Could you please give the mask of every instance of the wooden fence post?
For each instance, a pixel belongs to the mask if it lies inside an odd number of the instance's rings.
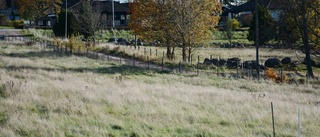
[[[164,58],[162,58],[162,72],[164,69]]]
[[[152,57],[152,49],[150,47],[150,57]]]
[[[274,115],[273,106],[273,102],[271,102],[272,118],[272,122],[273,132],[273,137],[275,137],[275,126]]]
[[[133,55],[133,65],[135,68],[135,52]]]
[[[150,69],[150,65],[149,56],[147,56],[147,60],[148,70]]]
[[[199,75],[199,68],[200,56],[198,54],[198,58],[197,69],[197,75]]]
[[[181,60],[179,63],[179,73],[181,73]]]

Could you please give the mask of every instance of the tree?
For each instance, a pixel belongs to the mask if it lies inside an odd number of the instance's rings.
[[[291,24],[288,28],[289,29],[293,29],[297,36],[301,38],[305,53],[306,57],[304,58],[306,59],[307,73],[310,77],[314,77],[314,76],[311,64],[311,50],[313,50],[318,53],[320,45],[320,24],[318,23],[320,19],[320,1],[318,0],[286,0],[287,8],[286,8],[284,13],[284,17],[287,22]]]
[[[166,43],[170,43],[170,47],[182,47],[182,59],[185,63],[187,59],[187,51],[189,60],[192,50],[193,52],[193,47],[202,45],[212,36],[210,30],[218,23],[219,15],[221,7],[220,4],[213,0],[197,0],[199,1],[189,0],[182,1],[180,0],[135,0],[130,6],[131,16],[131,20],[129,25],[130,29],[132,29],[134,33],[139,35],[145,39],[150,40],[160,40]],[[168,58],[168,52],[167,55]]]
[[[7,3],[6,5],[6,0],[0,0],[0,9],[4,9],[8,7],[6,7]]]
[[[65,10],[64,10],[58,15],[58,19],[57,21],[53,27],[53,31],[55,35],[55,36],[60,37],[66,36],[65,35]],[[78,24],[76,21],[75,17],[72,12],[68,12],[67,14],[68,18],[67,23],[67,33],[68,37],[73,36],[71,35],[75,35],[79,32],[77,32],[77,28],[73,27],[76,25],[74,24]]]
[[[276,33],[274,25],[274,21],[267,8],[265,7],[259,6],[258,9],[258,14],[259,12],[258,18],[259,22],[258,27],[259,25],[259,43],[262,44],[266,44],[267,41],[273,40]],[[253,20],[251,23],[248,36],[248,40],[251,41],[255,41],[255,29],[256,31],[255,23],[256,17],[255,19],[256,13],[254,13]]]
[[[39,18],[44,16],[48,14],[48,13],[57,14],[59,13],[61,8],[60,5],[63,2],[60,0],[20,0],[16,1],[19,11],[23,18],[37,21]]]
[[[85,39],[91,41],[93,40],[94,42],[95,32],[100,28],[100,24],[101,10],[98,4],[94,5],[94,1],[90,0],[80,0],[80,5],[78,8],[74,8],[72,11],[74,15],[75,16],[74,21],[79,23],[73,24],[78,31],[83,35]]]

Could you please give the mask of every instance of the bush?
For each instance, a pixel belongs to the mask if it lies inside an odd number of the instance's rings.
[[[7,25],[10,27],[14,27],[20,29],[22,29],[24,25],[24,21],[22,20],[16,20],[10,21],[12,20],[7,20]]]
[[[232,23],[231,21],[233,29],[234,30],[241,28],[240,27],[240,22],[236,19],[232,19]]]
[[[7,26],[12,27],[13,27],[13,22],[11,20],[7,20],[7,24],[6,22]]]

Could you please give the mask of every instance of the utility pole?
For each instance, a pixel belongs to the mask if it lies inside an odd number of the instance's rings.
[[[257,67],[256,65],[257,69],[256,67],[257,72],[258,80],[260,80],[260,71],[259,56],[259,27],[258,12],[258,7],[259,5],[258,0],[255,0],[255,16],[256,14],[255,19],[255,35],[256,33],[255,38],[256,54],[256,63]]]
[[[115,26],[115,19],[114,6],[114,0],[112,0],[112,14],[113,20],[112,25],[113,23],[113,29]]]
[[[67,22],[67,1],[69,0],[66,0],[65,11],[65,40],[67,40],[67,25],[68,27]]]

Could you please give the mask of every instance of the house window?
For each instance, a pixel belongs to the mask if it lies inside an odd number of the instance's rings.
[[[121,20],[125,20],[126,18],[126,16],[125,15],[121,15]]]
[[[38,22],[41,27],[43,25],[43,21],[40,21]]]
[[[130,18],[130,15],[127,15],[127,20],[131,19]]]

